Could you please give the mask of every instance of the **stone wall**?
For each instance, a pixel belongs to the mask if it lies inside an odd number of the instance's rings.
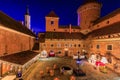
[[[68,54],[68,56],[73,56],[73,54],[77,54],[79,51],[80,53],[83,48],[83,41],[81,40],[63,40],[65,39],[57,40],[58,39],[54,40],[56,39],[50,40],[51,39],[48,40],[46,39],[45,43],[40,43],[40,51],[46,50],[49,54],[50,51],[53,51],[57,54],[55,55],[61,56],[65,56],[65,50]],[[53,44],[53,47],[50,46]]]
[[[98,3],[90,3],[80,6],[80,9],[79,7],[77,12],[78,14],[78,25],[81,26],[82,30],[87,29],[91,27],[92,27],[93,22],[99,18],[100,17],[101,5]],[[93,16],[93,14],[94,14],[94,15]]]
[[[8,29],[10,30],[7,29],[4,29],[0,28],[0,56],[8,55],[11,54],[23,51],[30,50],[32,49],[34,42],[34,38],[24,34]]]
[[[91,49],[90,48],[91,52],[99,53],[98,52],[102,54],[103,55],[104,55],[108,52],[112,53],[114,55],[120,54],[119,50],[120,48],[120,39],[119,38],[115,40],[113,39],[102,39],[98,40],[100,39],[96,40],[93,40],[91,43],[92,47],[90,47]],[[112,50],[107,50],[107,45],[112,45]],[[97,45],[99,45],[99,49],[97,49]],[[119,56],[118,55],[118,57],[119,57]]]

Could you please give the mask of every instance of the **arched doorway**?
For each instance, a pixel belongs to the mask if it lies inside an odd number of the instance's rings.
[[[65,51],[64,56],[67,57],[69,53],[68,50],[68,48],[65,48],[64,51]]]

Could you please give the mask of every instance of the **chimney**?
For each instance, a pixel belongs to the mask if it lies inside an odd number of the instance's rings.
[[[69,28],[69,33],[71,33],[72,32],[71,25],[70,23]]]

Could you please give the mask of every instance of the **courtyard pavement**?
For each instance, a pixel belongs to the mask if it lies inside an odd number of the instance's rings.
[[[55,77],[58,77],[59,79],[60,80],[70,80],[70,76],[72,75],[64,75],[60,73],[60,67],[63,65],[68,65],[74,68],[77,68],[76,62],[77,61],[72,59],[72,58],[63,57],[63,58],[52,57],[50,58],[40,58],[37,62],[30,66],[28,70],[27,70],[23,76],[23,80],[54,80]],[[80,65],[80,67],[86,74],[86,76],[82,77],[76,77],[76,80],[120,80],[118,77],[119,77],[119,75],[110,70],[109,69],[107,73],[103,73],[97,70],[90,64],[86,61],[84,61],[83,65]],[[51,69],[53,68],[53,64],[56,64],[57,65],[57,69],[55,70],[55,74],[54,76],[50,76],[49,73],[46,72],[46,67],[48,67],[48,65]],[[40,72],[42,69],[44,72],[44,77],[41,77]],[[117,78],[119,79],[116,79]]]

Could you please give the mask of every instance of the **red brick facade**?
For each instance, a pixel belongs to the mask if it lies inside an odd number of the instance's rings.
[[[35,38],[35,34],[25,26],[18,22],[13,19],[4,13],[0,11],[0,22],[1,20],[0,25],[0,77],[4,75],[3,74],[7,73],[11,71],[15,71],[14,72],[19,70],[19,67],[22,71],[22,65],[19,64],[19,62],[18,57],[16,61],[15,59],[16,62],[18,60],[18,64],[16,63],[15,64],[13,60],[13,62],[10,61],[14,58],[11,59],[10,57],[10,60],[3,60],[3,58],[7,56],[7,58],[9,58],[8,56],[15,54],[19,54],[17,53],[26,51],[30,50],[28,51],[32,50],[34,44]],[[24,57],[23,55],[22,57]]]
[[[59,17],[57,17],[57,18],[53,16],[53,17],[49,15],[49,16],[46,17],[46,32],[44,37],[43,37],[39,39],[44,39],[44,42],[40,42],[40,51],[45,50],[49,53],[51,52],[49,51],[54,51],[56,55],[63,56],[65,56],[67,52],[68,56],[73,56],[73,55],[78,53],[78,52],[82,53],[84,51],[88,53],[89,54],[95,53],[100,55],[105,56],[109,59],[111,59],[111,62],[110,62],[113,68],[114,68],[114,64],[120,64],[120,50],[119,52],[120,46],[120,9],[118,9],[101,18],[100,17],[101,8],[101,4],[97,2],[89,2],[79,7],[78,11],[77,9],[78,17],[78,24],[79,28],[74,29],[70,27],[73,25],[68,26],[64,26],[67,28],[61,28],[58,23],[59,23]],[[48,32],[52,32],[50,33],[56,32],[61,32],[61,34],[64,34],[60,36],[66,35],[65,32],[69,33],[69,36],[72,36],[72,38],[63,37],[65,38],[60,37],[57,33],[56,34],[56,35],[51,34],[52,36],[49,35],[49,37],[46,37]],[[83,37],[81,39],[77,39],[73,37],[77,35],[71,35],[71,33],[77,33],[82,33],[84,36],[79,35],[79,37]],[[55,24],[52,23],[52,26],[51,23],[50,25],[51,21],[55,21]],[[53,39],[52,35],[53,36],[55,36]],[[59,38],[57,37],[58,35],[59,37]],[[79,45],[81,46],[78,46]]]
[[[13,30],[9,30],[11,29],[7,30],[0,28],[0,56],[8,55],[23,51],[30,50],[32,49],[34,42],[34,37],[32,37],[28,35],[22,33],[16,32]]]

